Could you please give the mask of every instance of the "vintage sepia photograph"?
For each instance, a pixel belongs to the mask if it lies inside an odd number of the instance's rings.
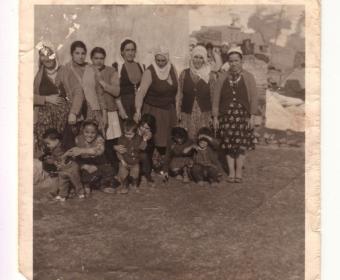
[[[289,4],[206,5],[33,5],[33,42],[24,46],[32,51],[30,88],[25,89],[25,95],[31,96],[30,109],[32,122],[20,124],[28,131],[31,145],[26,145],[33,174],[32,185],[32,234],[21,243],[31,240],[32,265],[28,265],[33,280],[133,280],[306,280],[306,247],[309,243],[306,233],[306,190],[308,181],[306,166],[306,134],[313,124],[306,116],[308,103],[312,95],[305,81],[309,73],[306,69],[306,6]]]

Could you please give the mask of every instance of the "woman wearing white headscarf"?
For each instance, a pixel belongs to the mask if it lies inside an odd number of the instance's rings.
[[[179,91],[176,105],[178,114],[178,120],[183,127],[187,129],[190,138],[195,138],[198,130],[204,126],[209,127],[211,120],[211,112],[212,108],[211,97],[211,80],[210,75],[211,71],[208,62],[206,49],[202,46],[196,46],[192,51],[190,65],[190,67],[182,71],[179,78]]]
[[[135,120],[139,121],[142,113],[144,114],[148,113],[154,116],[156,120],[156,130],[154,136],[154,142],[157,149],[161,155],[165,155],[167,145],[170,138],[170,129],[176,125],[176,97],[178,89],[178,80],[175,68],[169,60],[169,53],[168,49],[164,47],[159,47],[154,53],[154,62],[147,68],[143,74],[140,87],[136,95],[136,109]]]
[[[48,42],[40,42],[37,46],[39,53],[39,69],[34,80],[34,139],[35,143],[34,147],[35,157],[39,157],[41,155],[43,148],[42,134],[49,128],[54,128],[60,133],[62,132],[66,124],[70,107],[66,99],[66,93],[60,77],[61,67],[58,62],[57,57],[52,44]]]

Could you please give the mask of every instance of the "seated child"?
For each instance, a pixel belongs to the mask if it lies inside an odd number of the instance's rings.
[[[46,171],[59,178],[59,185],[56,191],[57,195],[55,198],[56,200],[65,201],[69,194],[70,188],[70,184],[74,187],[75,191],[79,198],[83,198],[85,197],[83,184],[82,183],[80,177],[79,167],[77,163],[69,158],[65,155],[64,150],[61,144],[61,136],[56,129],[47,129],[44,134],[42,138],[46,148],[45,154],[42,156],[43,168]]]
[[[88,192],[94,189],[101,189],[105,192],[115,192],[111,186],[111,182],[113,177],[113,172],[111,166],[106,161],[104,154],[105,146],[105,142],[103,138],[99,133],[98,124],[92,120],[83,121],[81,133],[75,139],[76,146],[67,151],[66,155],[68,156],[75,157],[80,166],[82,180],[84,184],[86,184]]]
[[[122,185],[119,188],[118,193],[123,194],[127,194],[129,191],[128,187],[129,183],[129,175],[131,178],[131,188],[137,191],[137,181],[139,177],[140,169],[140,151],[145,149],[147,145],[147,141],[151,138],[149,134],[145,134],[141,136],[135,132],[137,132],[137,124],[132,120],[127,119],[123,124],[123,135],[119,138],[115,149],[118,153],[117,155],[120,161],[119,169],[118,174],[118,179]]]
[[[184,128],[180,127],[174,127],[171,131],[171,141],[167,150],[167,152],[164,167],[165,177],[168,173],[172,176],[176,176],[177,179],[182,179],[184,183],[188,183],[190,181],[188,175],[188,168],[193,164],[192,155],[192,151],[191,153],[193,142],[188,137],[188,133]]]
[[[197,134],[197,145],[192,146],[195,151],[194,158],[194,164],[190,170],[191,178],[200,185],[204,185],[205,180],[206,181],[213,185],[218,184],[219,182],[219,178],[221,175],[221,167],[216,150],[218,149],[218,141],[213,137],[213,133],[210,129],[206,127],[202,127]]]
[[[151,176],[153,161],[154,144],[152,136],[155,131],[156,125],[156,120],[154,116],[149,114],[144,114],[139,122],[137,131],[138,135],[142,136],[142,138],[145,134],[149,140],[147,141],[147,145],[145,149],[140,151],[140,181],[142,178],[144,175],[148,183],[152,186],[154,185],[154,181]]]

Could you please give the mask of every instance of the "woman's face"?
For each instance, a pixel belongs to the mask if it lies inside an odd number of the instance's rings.
[[[192,59],[193,64],[196,69],[200,69],[203,65],[204,63],[204,59],[202,55],[196,54],[195,56],[194,54],[193,61]]]
[[[91,59],[92,63],[97,69],[101,69],[104,65],[105,61],[105,56],[101,53],[94,53]]]
[[[87,143],[91,143],[96,139],[97,135],[97,130],[95,126],[91,125],[87,125],[86,127],[85,125],[83,132],[85,140]]]
[[[40,60],[44,67],[48,69],[54,69],[56,66],[56,59],[50,59],[49,56],[51,55],[48,55],[40,54]]]
[[[233,72],[239,72],[242,68],[242,60],[238,54],[234,53],[229,56],[228,62],[230,66],[230,70]]]
[[[162,55],[159,54],[155,56],[155,61],[158,67],[163,68],[167,65],[168,61],[166,57]]]
[[[73,63],[74,62],[77,64],[81,65],[85,63],[86,53],[86,52],[83,48],[79,47],[75,47],[77,48],[73,51],[72,56]]]
[[[121,53],[121,54],[125,61],[129,62],[133,62],[136,56],[136,49],[133,43],[130,43],[126,45],[124,49]]]

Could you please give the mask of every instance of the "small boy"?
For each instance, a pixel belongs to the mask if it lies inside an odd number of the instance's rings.
[[[56,129],[47,129],[44,134],[42,138],[46,148],[45,154],[42,157],[43,166],[44,170],[59,178],[59,184],[57,192],[58,194],[54,199],[61,201],[65,201],[68,196],[70,188],[70,184],[74,187],[75,191],[79,198],[85,198],[84,189],[82,182],[81,184],[79,167],[77,163],[73,161],[64,154],[64,150],[61,144],[61,136]]]
[[[217,185],[219,182],[219,178],[221,174],[221,166],[217,154],[216,150],[218,147],[218,141],[213,137],[213,133],[210,129],[206,127],[202,127],[197,134],[197,145],[193,145],[192,147],[195,151],[194,158],[194,164],[190,170],[190,174],[194,181],[203,186],[205,181],[209,182],[212,185]]]
[[[121,194],[126,194],[129,192],[128,187],[128,178],[130,174],[131,180],[131,188],[138,192],[137,187],[137,182],[139,177],[140,169],[140,154],[141,150],[146,150],[147,142],[150,138],[150,134],[145,134],[142,136],[137,134],[137,124],[133,120],[127,119],[123,125],[123,134],[118,140],[118,144],[114,147],[117,152],[120,163],[118,174],[118,178],[121,184],[121,186],[117,192]]]
[[[187,131],[181,127],[174,127],[171,131],[171,142],[169,147],[167,151],[164,168],[165,173],[166,177],[169,171],[171,176],[175,176],[179,179],[182,179],[184,183],[189,183],[188,169],[193,163],[191,150],[192,150],[193,141],[189,139]]]

